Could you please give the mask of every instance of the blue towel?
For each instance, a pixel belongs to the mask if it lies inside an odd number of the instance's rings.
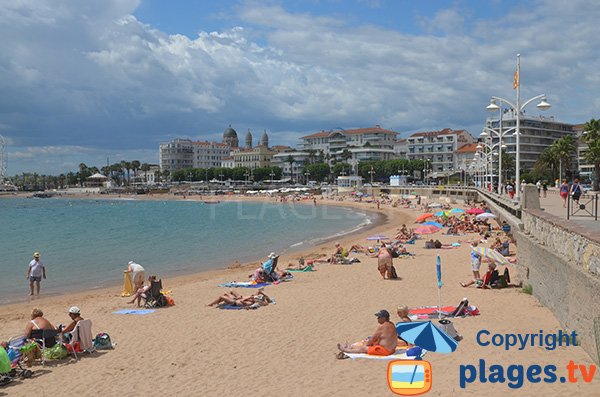
[[[218,307],[219,309],[228,310],[239,310],[244,308],[242,306],[230,305],[219,305]]]
[[[113,314],[133,314],[142,315],[151,313],[155,312],[155,310],[149,309],[124,309],[113,312]]]
[[[259,288],[264,287],[269,285],[269,283],[260,283],[254,284],[250,282],[237,282],[232,282],[220,284],[219,285],[220,287],[237,288]]]

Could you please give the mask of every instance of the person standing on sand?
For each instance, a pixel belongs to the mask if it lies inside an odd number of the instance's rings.
[[[30,296],[34,296],[34,282],[36,283],[37,291],[37,295],[39,295],[41,286],[41,278],[46,279],[45,265],[40,261],[40,252],[35,252],[33,256],[33,260],[29,264],[26,277],[29,281],[30,285]]]
[[[124,272],[131,274],[132,281],[134,285],[134,290],[136,291],[142,288],[144,282],[145,276],[145,269],[141,265],[136,263],[133,261],[128,261],[128,269]]]

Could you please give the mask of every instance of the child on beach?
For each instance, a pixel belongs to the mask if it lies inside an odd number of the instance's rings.
[[[473,280],[467,283],[460,283],[462,287],[467,287],[476,283],[481,280],[480,272],[481,262],[481,256],[476,252],[472,249],[470,255],[470,258],[473,275]],[[478,247],[478,242],[474,241],[471,245],[472,248]]]

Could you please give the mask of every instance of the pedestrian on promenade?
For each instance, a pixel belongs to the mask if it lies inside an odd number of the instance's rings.
[[[33,260],[29,264],[26,276],[29,281],[30,285],[30,296],[34,296],[34,282],[36,283],[37,291],[37,295],[39,295],[41,286],[41,278],[46,279],[46,275],[45,268],[44,264],[40,260],[40,252],[35,252],[33,256]]]
[[[543,197],[544,198],[548,197],[547,196],[548,187],[548,183],[545,179],[542,183]]]
[[[571,187],[570,193],[572,196],[574,202],[579,206],[579,201],[580,197],[583,192],[578,178],[575,178],[573,183]]]
[[[567,200],[567,198],[569,194],[569,186],[566,179],[563,179],[562,183],[559,188],[560,195],[563,201],[563,208],[566,208]]]

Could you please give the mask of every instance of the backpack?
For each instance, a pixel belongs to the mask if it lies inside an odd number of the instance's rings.
[[[110,336],[106,333],[100,332],[102,333],[97,334],[93,341],[93,346],[94,344],[95,349],[99,350],[106,349],[112,349],[113,345],[111,341]]]

